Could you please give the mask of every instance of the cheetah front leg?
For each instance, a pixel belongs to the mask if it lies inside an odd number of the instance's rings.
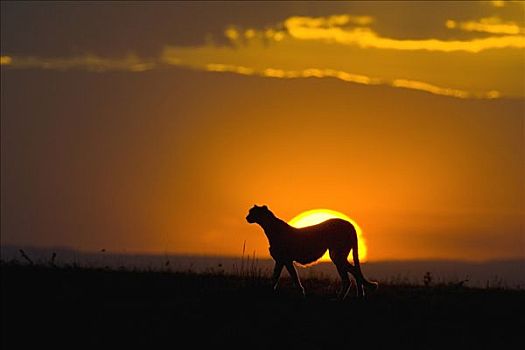
[[[273,287],[274,291],[276,291],[278,287],[280,277],[284,264],[280,262],[276,261],[273,273],[272,279]]]

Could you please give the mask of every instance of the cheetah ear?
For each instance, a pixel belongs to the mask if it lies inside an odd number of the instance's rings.
[[[267,209],[269,208],[265,205],[261,208],[266,209]]]

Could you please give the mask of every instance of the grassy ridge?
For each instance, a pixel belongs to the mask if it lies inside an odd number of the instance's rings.
[[[137,345],[152,348],[163,346],[179,347],[184,343],[194,346],[246,346],[252,348],[286,347],[316,349],[338,346],[352,347],[373,344],[381,348],[394,345],[430,349],[446,347],[500,346],[521,341],[520,332],[525,322],[525,292],[518,290],[464,288],[459,285],[440,285],[430,287],[382,284],[379,290],[364,300],[333,301],[339,282],[327,279],[304,279],[308,297],[304,300],[299,297],[287,279],[283,281],[280,292],[276,294],[271,290],[270,281],[264,276],[247,274],[236,276],[219,273],[198,274],[194,273],[146,272],[12,264],[2,263],[1,269],[2,301],[2,344],[5,349],[28,344],[99,347]]]

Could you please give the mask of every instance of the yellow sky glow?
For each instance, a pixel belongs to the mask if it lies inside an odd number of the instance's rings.
[[[299,40],[322,40],[347,45],[355,45],[365,48],[370,48],[400,50],[422,50],[447,52],[462,51],[473,53],[477,53],[482,51],[491,49],[514,48],[525,48],[525,36],[517,35],[498,36],[466,40],[443,40],[431,38],[427,39],[411,40],[394,39],[380,36],[371,29],[366,27],[349,28],[333,26],[322,27],[322,23],[318,18],[304,17],[292,17],[283,22],[290,36]],[[492,28],[494,24],[486,24],[480,23],[486,28]],[[503,30],[498,26],[499,31]]]
[[[521,28],[517,23],[513,22],[504,22],[498,17],[489,17],[487,18],[482,18],[477,21],[467,21],[459,23],[453,20],[447,20],[445,24],[447,28],[452,29],[458,28],[465,31],[470,32],[482,32],[494,34],[500,34],[515,35],[522,34],[525,32],[524,28]]]
[[[327,209],[302,215],[319,221],[346,213],[359,220],[370,249],[360,248],[369,261],[409,259],[460,259],[479,260],[523,257],[524,185],[525,16],[523,2],[447,2],[354,2],[282,2],[271,7],[262,3],[226,2],[213,6],[149,2],[136,6],[54,3],[43,7],[28,3],[2,2],[2,51],[0,56],[2,89],[2,243],[65,246],[79,249],[239,256],[243,247],[261,257],[269,257],[266,237],[259,228],[245,222],[246,211],[254,201],[267,204],[281,218],[291,218],[305,208],[338,208],[339,213]],[[76,21],[49,21],[58,14]]]

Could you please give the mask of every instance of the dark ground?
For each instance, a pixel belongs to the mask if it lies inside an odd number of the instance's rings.
[[[93,348],[137,346],[152,349],[161,347],[178,348],[200,348],[204,346],[243,347],[247,349],[279,349],[283,348],[320,349],[336,347],[356,349],[360,346],[379,348],[407,347],[421,349],[456,348],[501,348],[522,343],[525,323],[525,290],[516,290],[467,288],[457,285],[410,286],[381,284],[379,289],[364,300],[351,299],[341,302],[333,300],[338,284],[331,280],[308,279],[303,281],[308,295],[306,299],[299,298],[288,281],[284,279],[279,294],[273,294],[268,279],[257,276],[234,277],[219,273],[211,274],[117,271],[71,267],[30,266],[11,263],[1,263],[2,314],[2,349],[25,348],[34,345],[41,349],[48,347]]]

